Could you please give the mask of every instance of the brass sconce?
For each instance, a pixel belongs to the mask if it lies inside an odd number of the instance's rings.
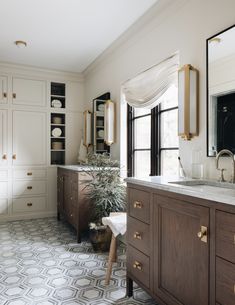
[[[198,120],[199,112],[198,108],[199,82],[199,71],[190,65],[188,64],[182,67],[178,72],[178,101],[179,105],[178,120],[178,133],[183,139],[187,140],[191,140],[191,138],[199,135],[198,126]]]
[[[114,143],[115,139],[115,105],[113,101],[111,100],[107,100],[105,104],[105,113],[104,115],[105,119],[104,138],[104,142],[109,146]]]
[[[84,139],[83,143],[86,148],[87,148],[92,144],[91,131],[91,119],[92,121],[91,112],[89,110],[85,110],[87,111],[84,111],[83,116],[84,114]]]

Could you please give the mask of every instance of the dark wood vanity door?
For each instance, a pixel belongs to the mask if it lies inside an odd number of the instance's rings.
[[[204,207],[179,200],[158,195],[154,195],[154,213],[153,218],[154,222],[154,256],[156,259],[154,263],[154,293],[162,299],[167,305],[209,305],[209,241],[209,237],[206,244],[198,236],[202,226],[209,227],[209,208]]]

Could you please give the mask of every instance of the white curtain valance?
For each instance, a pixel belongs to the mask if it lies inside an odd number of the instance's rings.
[[[177,82],[177,73],[179,65],[179,61],[178,54],[175,54],[170,57],[156,65],[145,71],[139,74],[135,77],[127,81],[123,84],[122,89],[125,99],[130,106],[137,108],[147,108],[151,109],[158,105],[159,99],[167,90],[172,84]]]

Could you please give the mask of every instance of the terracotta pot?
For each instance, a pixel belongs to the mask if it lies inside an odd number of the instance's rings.
[[[103,228],[95,229],[90,229],[89,234],[89,238],[92,245],[94,251],[97,252],[105,252],[109,251],[112,233],[109,227],[101,227]]]

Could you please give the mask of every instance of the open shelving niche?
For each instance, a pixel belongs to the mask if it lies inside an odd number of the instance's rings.
[[[50,119],[50,147],[51,165],[57,165],[57,164],[61,165],[65,164],[66,143],[66,116],[64,112],[66,105],[66,87],[65,83],[51,82],[50,101],[51,110]],[[53,135],[53,131],[56,127],[61,130],[61,135],[55,136]]]
[[[108,92],[93,100],[93,145],[94,153],[110,153],[110,146],[106,145],[104,141],[104,127],[105,121],[104,112],[104,108],[106,101],[110,99],[110,93]]]

